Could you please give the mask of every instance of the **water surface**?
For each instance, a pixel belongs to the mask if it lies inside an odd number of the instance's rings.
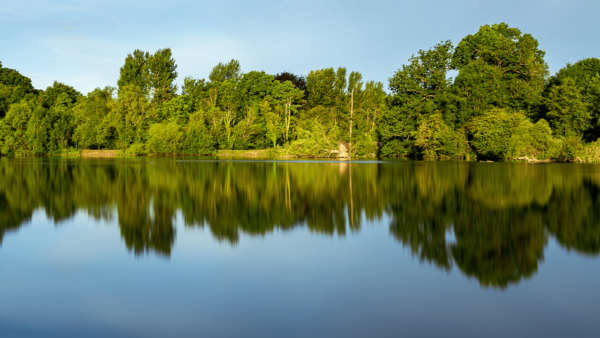
[[[359,162],[218,160],[207,158],[132,158],[126,159],[0,158],[0,337],[144,337],[185,336],[229,337],[233,336],[290,337],[440,336],[473,337],[596,337],[600,335],[600,260],[600,166],[587,164],[544,164],[384,161]]]

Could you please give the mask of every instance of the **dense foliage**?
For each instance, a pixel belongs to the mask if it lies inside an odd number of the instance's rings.
[[[98,88],[84,96],[70,86],[56,82],[45,90],[34,90],[30,79],[0,64],[0,153],[6,155],[24,155],[73,153],[80,149],[118,149],[124,154],[211,154],[220,150],[273,149],[273,153],[311,157],[364,156],[403,156],[436,158],[600,161],[600,59],[590,58],[568,65],[553,76],[549,75],[544,52],[534,37],[502,23],[482,26],[476,33],[467,36],[455,46],[449,41],[439,43],[428,50],[421,50],[389,78],[388,93],[382,83],[363,80],[361,73],[341,67],[314,70],[305,76],[284,72],[274,76],[261,71],[243,72],[239,62],[234,60],[216,65],[207,79],[185,78],[182,88],[176,87],[177,66],[169,47],[152,53],[136,50],[126,57],[116,87]],[[456,72],[456,79],[449,76],[451,71]]]

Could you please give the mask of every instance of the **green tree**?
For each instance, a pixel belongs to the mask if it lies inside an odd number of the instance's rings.
[[[206,125],[203,112],[199,112],[191,115],[185,133],[185,138],[183,147],[184,153],[192,155],[210,155],[216,153],[215,142],[213,136]]]
[[[6,68],[2,67],[2,63],[0,61],[0,118],[4,117],[8,111],[10,105],[19,102],[27,97],[31,99],[40,92],[34,88],[31,83],[32,80],[22,75],[14,69]]]
[[[555,86],[549,91],[548,96],[545,100],[545,104],[548,109],[547,115],[550,122],[556,131],[558,135],[567,136],[573,136],[582,137],[584,133],[591,127],[591,121],[593,117],[581,93],[580,89],[576,85],[576,81],[572,78],[565,78],[563,84]]]
[[[467,127],[472,139],[470,143],[474,148],[478,154],[485,158],[503,158],[510,152],[510,141],[513,134],[521,122],[526,119],[524,113],[516,113],[510,112],[505,109],[494,108],[488,111],[483,115],[473,118]]]
[[[111,108],[114,104],[114,100],[113,95],[116,89],[108,86],[103,89],[97,88],[86,96],[79,99],[73,108],[74,127],[73,140],[78,148],[87,149],[99,149],[103,148],[114,149],[116,138],[116,129],[111,123],[110,116]]]
[[[120,76],[117,83],[119,90],[120,90],[126,86],[132,84],[137,86],[146,92],[149,90],[149,71],[147,63],[150,56],[149,52],[144,52],[138,49],[136,49],[132,54],[128,54],[123,65],[120,69]]]
[[[181,154],[183,146],[184,134],[179,125],[174,121],[170,122],[166,122],[154,124],[151,125],[148,132],[148,139],[146,143],[146,148],[149,153],[161,155],[166,154]]]
[[[410,57],[408,65],[404,65],[389,80],[389,88],[391,92],[390,104],[393,108],[380,116],[378,130],[382,145],[379,153],[384,156],[407,156],[413,152],[412,148],[421,116],[433,114],[437,111],[444,110],[442,106],[446,100],[448,88],[452,80],[446,75],[451,67],[451,61],[453,46],[449,40],[438,44],[428,51],[419,50],[418,55]],[[451,118],[446,117],[446,121],[453,122]]]
[[[306,82],[308,97],[308,102],[311,107],[322,106],[329,107],[333,107],[335,102],[335,96],[334,85],[336,81],[336,73],[332,67],[324,69],[312,71],[308,74]]]
[[[600,59],[596,58],[588,58],[579,61],[573,64],[568,64],[549,79],[548,84],[544,91],[545,98],[548,98],[550,92],[557,86],[564,85],[566,78],[573,78],[582,95],[583,99],[592,115],[591,126],[585,133],[585,138],[589,141],[594,141],[600,137]],[[549,108],[545,106],[544,114],[547,114]]]
[[[68,98],[70,100],[69,104],[75,104],[83,95],[71,86],[55,81],[54,81],[53,85],[48,87],[42,94],[43,104],[46,108],[56,105],[58,100],[61,95],[65,94]]]
[[[273,102],[276,106],[275,110],[279,112],[280,120],[282,120],[281,126],[282,130],[281,133],[283,136],[285,142],[289,142],[291,138],[291,128],[298,112],[299,102],[305,94],[304,91],[298,88],[290,81],[285,81],[283,82],[276,82],[271,95]]]
[[[228,63],[220,63],[212,69],[209,75],[209,80],[212,82],[223,82],[227,80],[233,80],[235,81],[240,80],[243,74],[241,70],[240,64],[238,60],[233,59]]]
[[[132,54],[128,54],[123,65],[120,70],[120,76],[117,84],[119,89],[119,93],[126,87],[132,85],[138,87],[143,94],[147,96],[148,101],[154,101],[155,106],[173,97],[177,91],[177,87],[173,82],[178,75],[176,71],[177,66],[171,52],[170,48],[156,50],[158,51],[153,54],[136,49]]]
[[[458,110],[457,123],[465,123],[473,116],[478,116],[494,107],[511,109],[524,112],[530,117],[537,116],[544,83],[548,75],[548,67],[544,60],[545,52],[538,48],[538,41],[529,34],[522,34],[519,29],[510,27],[505,23],[481,26],[476,34],[467,36],[457,45],[452,60],[453,69],[460,71],[453,84],[453,92],[456,96]]]
[[[511,137],[509,154],[513,157],[522,157],[526,156],[535,159],[539,159],[543,160],[552,158],[556,158],[559,156],[562,144],[560,140],[555,139],[552,135],[552,131],[547,121],[540,119],[535,125],[525,118],[518,126]]]

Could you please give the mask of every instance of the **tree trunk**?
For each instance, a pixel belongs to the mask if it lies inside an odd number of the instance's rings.
[[[353,118],[353,97],[354,89],[352,89],[351,96],[351,109],[350,114],[351,112],[350,120],[349,139],[349,149],[350,157],[352,157],[352,136]]]

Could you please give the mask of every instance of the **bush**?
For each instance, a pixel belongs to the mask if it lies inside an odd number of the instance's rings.
[[[561,151],[562,142],[552,136],[552,131],[547,121],[541,118],[535,125],[528,120],[523,120],[515,130],[510,140],[510,148],[509,155],[512,157],[521,157],[525,156],[542,160],[558,157]]]
[[[597,141],[586,144],[580,152],[580,159],[585,162],[593,162],[597,163],[600,162],[600,140],[595,140]]]
[[[466,157],[469,150],[467,135],[464,129],[454,130],[447,125],[440,114],[436,113],[422,119],[420,124],[415,134],[416,139],[414,144],[422,150],[425,157],[440,158],[455,158]]]
[[[208,130],[203,121],[197,121],[193,122],[190,122],[185,133],[185,138],[183,146],[183,150],[185,154],[202,155],[210,155],[216,153],[215,143],[214,139]]]
[[[134,143],[122,152],[122,155],[144,155],[148,154],[147,148],[146,148],[145,144],[141,143]]]
[[[495,108],[485,113],[484,115],[473,118],[467,126],[469,133],[472,138],[470,143],[476,151],[478,155],[489,158],[504,158],[509,154],[511,138],[516,129],[526,118],[524,114],[520,112],[509,112],[504,109]]]
[[[178,154],[182,153],[182,149],[184,134],[181,130],[180,126],[175,122],[170,122],[168,123],[159,123],[151,125],[148,132],[148,138],[146,145],[148,153],[153,154]]]

